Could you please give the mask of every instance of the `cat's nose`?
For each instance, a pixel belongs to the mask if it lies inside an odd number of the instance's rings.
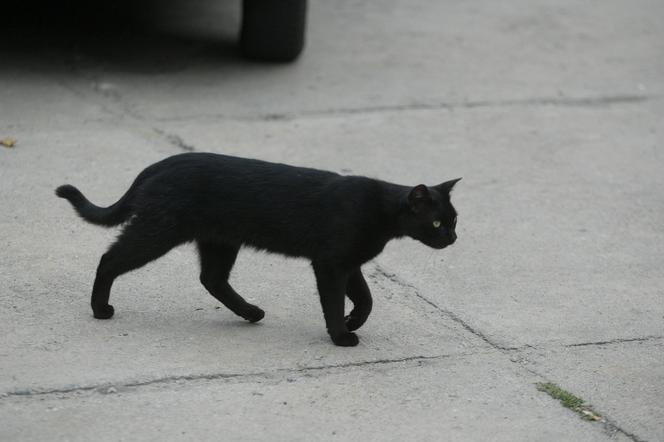
[[[450,240],[450,244],[452,244],[456,241],[457,237],[456,233],[454,231],[450,231],[449,234]]]

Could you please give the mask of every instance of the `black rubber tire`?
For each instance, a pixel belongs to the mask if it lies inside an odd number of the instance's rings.
[[[242,25],[240,39],[240,45],[242,53],[246,58],[265,61],[288,62],[295,60],[303,50],[305,40],[306,26],[307,0],[243,0]]]

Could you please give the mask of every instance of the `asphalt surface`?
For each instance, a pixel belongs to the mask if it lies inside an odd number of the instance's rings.
[[[233,48],[239,22],[239,5],[206,0],[79,8],[29,4],[17,6],[0,47],[0,138],[16,139],[15,147],[0,149],[0,440],[331,440],[664,441],[664,41],[664,3],[652,0],[622,1],[314,1],[310,4],[307,49],[298,63],[279,65],[242,61]],[[84,224],[52,190],[70,182],[101,206],[115,202],[145,165],[186,150],[217,152],[364,175],[405,184],[434,184],[463,175],[452,196],[459,213],[457,244],[440,252],[408,239],[390,243],[383,254],[363,268],[374,296],[374,310],[355,348],[335,348],[327,337],[309,263],[243,249],[231,278],[235,289],[267,312],[260,324],[248,324],[219,305],[200,285],[194,247],[186,246],[116,281],[110,299],[117,313],[111,321],[93,320],[88,298],[98,259],[118,232]],[[537,389],[538,383],[552,383],[585,401],[599,418],[591,421]]]

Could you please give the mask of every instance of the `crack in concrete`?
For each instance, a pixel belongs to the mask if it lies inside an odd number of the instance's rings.
[[[214,119],[252,122],[277,121],[290,121],[302,118],[312,118],[345,115],[398,112],[405,111],[456,110],[483,108],[518,107],[571,107],[592,108],[626,104],[636,104],[647,101],[660,98],[659,95],[633,95],[626,94],[620,95],[585,97],[539,97],[520,99],[486,100],[451,102],[420,102],[405,104],[390,104],[370,106],[345,107],[288,112],[279,112],[237,115],[219,113],[213,114],[198,114],[173,117],[155,118],[156,121],[170,122],[197,119]]]
[[[602,415],[601,423],[605,432],[612,436],[616,433],[620,433],[631,440],[635,442],[647,442],[646,440],[642,439],[633,433],[629,432],[621,427],[611,419],[606,417],[605,415]]]
[[[185,152],[192,152],[196,150],[194,146],[185,142],[179,135],[172,133],[165,132],[164,130],[157,128],[152,129],[159,135],[165,138],[169,143]]]
[[[486,100],[455,102],[421,103],[416,103],[401,105],[383,105],[352,108],[344,108],[305,112],[301,113],[302,116],[310,116],[344,114],[369,113],[399,111],[435,110],[439,109],[446,110],[503,107],[557,106],[562,107],[599,107],[620,104],[638,103],[649,100],[654,97],[642,95],[616,95],[614,96],[579,97],[539,97],[520,99]],[[285,117],[278,114],[271,114],[270,119],[282,119]]]
[[[420,291],[413,285],[400,278],[394,273],[388,271],[379,264],[375,264],[376,274],[404,288],[411,289],[417,298],[433,307],[437,310],[456,323],[494,348],[503,351],[513,351],[522,350],[531,347],[527,345],[520,347],[512,347],[504,346],[496,342],[477,329],[473,327],[455,313],[450,310],[441,307],[420,293]]]
[[[78,86],[73,84],[61,74],[50,75],[57,84],[73,93],[74,95],[83,100],[99,107],[101,111],[113,118],[121,120],[127,118],[141,124],[144,122],[144,118],[133,109],[130,103],[126,102],[117,85],[110,82],[104,81],[99,73],[89,72],[85,72],[74,65],[71,68],[71,73],[81,81],[89,83],[89,86],[82,89]],[[92,95],[88,94],[88,90],[92,92]]]
[[[41,397],[51,395],[90,392],[97,392],[103,394],[110,394],[105,391],[112,388],[116,390],[127,389],[185,381],[189,382],[211,380],[243,379],[248,380],[259,378],[269,378],[284,374],[294,374],[348,368],[395,364],[407,362],[418,362],[430,360],[438,360],[453,357],[464,357],[481,353],[480,351],[453,354],[431,355],[430,356],[422,355],[388,359],[379,359],[367,361],[361,361],[294,368],[284,368],[268,371],[244,373],[219,373],[180,375],[167,376],[150,380],[119,383],[109,383],[80,386],[74,386],[66,388],[40,389],[19,389],[0,394],[0,398],[20,398]]]
[[[660,340],[664,339],[664,336],[645,336],[647,337],[627,338],[618,338],[610,340],[602,341],[591,342],[587,342],[572,344],[568,344],[564,346],[568,348],[572,347],[595,346],[609,345],[614,344],[634,342],[643,342],[647,341]]]
[[[57,84],[68,90],[81,99],[94,104],[100,107],[101,111],[116,119],[128,120],[138,127],[145,125],[145,118],[133,110],[130,103],[127,103],[117,86],[112,83],[103,81],[99,74],[80,72],[75,66],[71,71],[77,76],[84,81],[90,82],[90,88],[97,99],[90,97],[88,93],[71,84],[65,79],[60,76],[53,77]],[[153,128],[154,132],[162,137],[170,144],[185,152],[191,152],[196,150],[194,146],[185,142],[179,135],[167,132],[158,128]]]

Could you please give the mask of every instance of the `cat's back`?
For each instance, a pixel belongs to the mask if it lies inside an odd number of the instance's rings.
[[[236,184],[246,188],[261,187],[272,185],[291,186],[313,185],[317,183],[323,184],[329,180],[341,176],[333,172],[254,159],[211,153],[195,152],[197,153],[186,153],[172,156],[161,161],[148,168],[146,172],[153,168],[161,175],[168,175],[183,180],[180,184],[212,181],[221,182],[225,181],[229,184]]]
[[[318,210],[344,177],[332,172],[258,160],[211,153],[184,153],[167,158],[149,167],[143,172],[145,183],[142,192],[149,202],[161,201],[171,207],[186,211],[192,209],[221,210],[238,214],[245,212],[255,217],[262,214],[300,211],[304,209]]]

